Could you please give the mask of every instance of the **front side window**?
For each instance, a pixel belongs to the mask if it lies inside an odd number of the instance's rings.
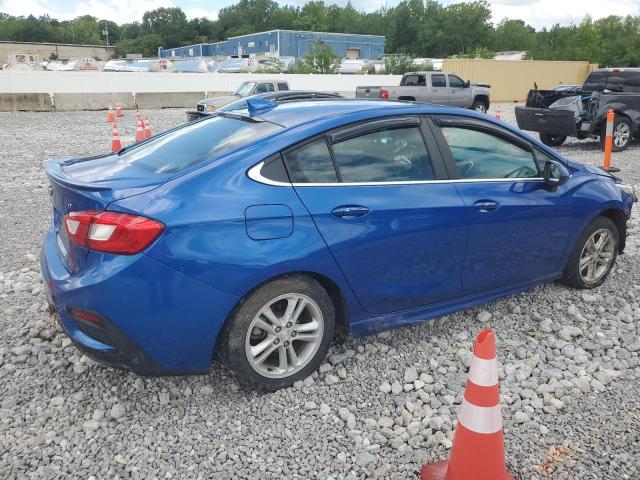
[[[389,128],[368,133],[333,144],[336,165],[340,172],[343,182],[364,182],[417,181],[433,179],[433,171],[427,150],[422,136],[419,127]]]
[[[464,88],[465,86],[465,82],[460,78],[454,75],[449,75],[449,86],[452,88]]]
[[[462,178],[467,179],[535,178],[539,176],[539,171],[532,152],[524,149],[499,136],[493,134],[467,127],[455,126],[446,126],[441,129]]]
[[[246,144],[281,129],[281,126],[267,122],[255,122],[238,118],[219,116],[213,116],[202,121],[192,123],[156,138],[122,153],[121,158],[129,163],[157,173],[175,173],[207,160],[218,157],[235,148]]]
[[[261,83],[263,84],[259,84],[256,90],[256,93],[262,93],[273,92],[274,88],[273,84],[269,83]]]
[[[326,141],[323,137],[319,139],[306,144],[285,154],[285,161],[292,183],[330,183],[337,182],[337,176]]]
[[[431,76],[431,81],[432,87],[446,87],[446,84],[445,75],[441,74],[435,74]]]

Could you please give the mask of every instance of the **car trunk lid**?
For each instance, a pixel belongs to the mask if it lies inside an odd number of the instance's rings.
[[[71,212],[85,211],[89,210],[100,211],[106,210],[111,202],[151,190],[165,181],[167,176],[150,173],[127,163],[115,155],[82,158],[64,158],[47,162],[46,171],[50,184],[50,191],[53,209],[53,220],[60,256],[69,272],[76,273],[84,268],[89,250],[74,243],[70,240],[64,224],[64,216]]]

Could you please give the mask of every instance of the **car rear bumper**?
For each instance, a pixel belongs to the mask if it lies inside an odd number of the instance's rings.
[[[41,254],[41,271],[47,287],[47,296],[65,332],[78,348],[97,361],[116,367],[129,369],[143,375],[174,375],[206,372],[210,366],[217,335],[228,314],[235,305],[238,298],[219,291],[177,271],[143,254],[130,256],[89,253],[102,257],[81,273],[71,275],[62,262],[55,238],[55,231],[47,233]],[[72,309],[93,312],[102,319],[98,327],[71,316]]]

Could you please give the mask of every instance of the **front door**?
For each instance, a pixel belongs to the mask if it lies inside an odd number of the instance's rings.
[[[471,88],[466,86],[466,82],[456,75],[448,74],[449,94],[449,103],[451,106],[464,107],[468,108],[472,105]]]
[[[284,154],[289,174],[299,196],[312,216],[320,232],[362,306],[371,313],[387,313],[421,306],[449,299],[459,294],[461,289],[461,276],[466,240],[466,209],[453,183],[433,182],[445,176],[442,164],[431,157],[425,145],[430,135],[417,118],[405,118],[387,123],[364,124],[358,129],[317,138]]]
[[[469,220],[468,246],[462,276],[462,282],[466,293],[479,293],[507,286],[532,281],[562,271],[561,263],[570,234],[579,218],[574,213],[568,187],[560,187],[555,193],[547,190],[541,176],[535,149],[505,131],[497,130],[484,122],[452,120],[452,123],[441,124],[440,131],[449,148],[445,155],[460,175],[455,185],[466,206]]]

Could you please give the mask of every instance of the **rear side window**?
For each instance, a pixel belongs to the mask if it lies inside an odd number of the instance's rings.
[[[425,75],[415,74],[411,74],[409,75],[405,75],[402,80],[401,86],[426,86],[426,80]]]
[[[375,182],[398,181],[417,181],[433,179],[433,172],[431,164],[423,138],[418,127],[379,130],[342,141],[333,145],[333,149],[337,167],[340,172],[343,182]]]
[[[168,133],[123,153],[120,157],[129,163],[157,173],[175,173],[202,162],[220,156],[229,151],[272,133],[283,128],[277,125],[267,122],[255,122],[238,118],[234,118],[219,116],[214,116],[205,120],[189,124],[172,132]]]
[[[285,161],[292,183],[333,183],[338,181],[336,173],[328,147],[324,137],[306,144],[285,154]]]
[[[610,77],[610,82],[614,76],[619,77],[621,81],[621,91],[625,93],[640,93],[640,71],[635,71],[628,70],[617,73],[619,74],[613,73]]]
[[[432,87],[446,87],[446,84],[445,75],[441,74],[435,74],[431,76],[431,81]]]
[[[466,127],[450,126],[440,128],[450,148],[451,153],[460,173],[461,178],[466,179],[534,178],[539,176],[539,171],[532,152],[522,148],[497,135]]]
[[[281,91],[288,91],[289,89],[288,84],[286,83],[278,83],[278,90]]]

